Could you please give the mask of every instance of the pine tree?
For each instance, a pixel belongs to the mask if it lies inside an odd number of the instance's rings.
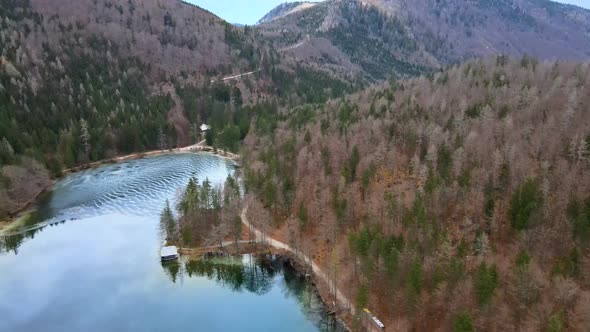
[[[489,250],[489,240],[488,235],[484,232],[483,232],[478,236],[477,236],[474,247],[476,254],[479,256],[485,257],[487,254]]]
[[[475,331],[473,324],[472,318],[468,312],[461,312],[455,319],[454,323],[453,324],[453,331],[456,332],[471,332]]]
[[[586,140],[583,138],[579,140],[577,155],[578,161],[583,161],[587,159],[588,152],[588,148]]]
[[[1,142],[0,143],[0,163],[11,163],[14,159],[14,151],[11,145],[8,140],[4,137],[3,137]]]
[[[162,128],[163,127],[160,127],[158,133],[158,148],[161,150],[166,150],[167,148],[167,138]]]
[[[573,119],[577,110],[577,94],[575,90],[569,95],[568,101],[567,108],[565,112],[563,114],[562,121],[562,125],[564,130],[567,130],[572,122]]]
[[[488,267],[485,263],[479,264],[479,266],[474,277],[474,287],[477,297],[479,305],[484,305],[490,302],[493,296],[494,292],[498,285],[498,276],[495,264]]]
[[[577,137],[571,140],[568,147],[568,156],[570,160],[570,161],[575,162],[577,159]]]
[[[80,135],[82,146],[84,150],[83,151],[86,157],[88,157],[91,149],[90,140],[90,136],[87,123],[86,120],[82,119],[80,121]]]
[[[165,234],[167,241],[171,241],[175,239],[176,235],[176,223],[168,200],[166,200],[166,204],[161,214],[160,219],[160,226],[163,233]]]

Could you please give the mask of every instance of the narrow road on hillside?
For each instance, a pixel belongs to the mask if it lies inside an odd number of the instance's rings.
[[[246,202],[245,206],[241,214],[241,220],[243,224],[254,232],[256,241],[264,242],[275,248],[285,250],[295,255],[304,262],[309,264],[310,261],[313,273],[327,285],[330,286],[330,279],[313,260],[304,254],[295,250],[288,245],[273,238],[262,232],[249,223],[247,216],[247,212],[250,205]],[[353,316],[355,312],[354,307],[350,306],[350,300],[336,287],[336,296],[337,300],[343,308],[348,308]]]
[[[260,71],[262,69],[257,69],[257,70],[241,74],[225,77],[220,80],[224,81],[241,78],[242,77],[252,75]],[[213,83],[218,80],[212,78],[211,83]]]
[[[246,73],[238,74],[221,78],[220,80],[224,82],[229,80],[238,79],[245,76],[249,76],[254,74],[262,70],[262,68],[258,68],[258,69]],[[278,50],[279,54],[280,53],[295,49],[300,47],[304,45],[308,40],[309,39],[306,39],[296,44]],[[211,83],[213,83],[219,79],[213,79],[212,78]],[[260,62],[261,64],[264,58],[264,57],[263,57]]]
[[[306,43],[307,40],[304,40],[294,45],[290,46],[280,49],[279,48],[279,52],[284,52],[301,47],[302,46]]]
[[[229,80],[236,79],[246,76],[252,75],[262,70],[262,64],[264,60],[264,55],[263,55],[260,60],[259,64],[259,68],[255,70],[245,73],[238,74],[221,78],[221,81],[225,81],[224,82]],[[212,78],[211,83],[213,83],[219,79],[213,79]]]

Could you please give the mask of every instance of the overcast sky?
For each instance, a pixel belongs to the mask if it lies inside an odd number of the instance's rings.
[[[590,9],[590,0],[561,0],[557,2],[559,2],[572,4],[577,5],[584,8]]]
[[[248,24],[255,24],[258,20],[272,9],[281,3],[286,2],[285,0],[188,0],[188,1],[212,12],[218,16],[231,23]],[[590,9],[590,0],[559,0],[558,2],[568,3],[573,4]]]
[[[294,1],[278,0],[184,0],[193,3],[212,12],[218,16],[231,23],[247,24],[252,25],[254,24],[268,12],[280,4],[286,2],[292,2]]]

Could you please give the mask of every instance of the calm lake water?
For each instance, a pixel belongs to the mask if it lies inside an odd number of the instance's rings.
[[[271,257],[214,257],[193,261],[183,260],[166,264],[160,262],[159,253],[162,243],[159,227],[159,214],[167,199],[174,204],[180,191],[193,176],[201,180],[206,178],[220,185],[233,170],[232,165],[224,159],[209,154],[181,154],[155,157],[106,166],[71,175],[57,183],[52,194],[43,202],[36,219],[37,225],[29,225],[29,230],[13,236],[0,238],[0,331],[271,331],[307,331],[334,330],[313,287],[295,275],[291,269]]]

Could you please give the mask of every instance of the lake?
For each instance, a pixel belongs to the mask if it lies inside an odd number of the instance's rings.
[[[210,154],[171,154],[135,160],[109,165],[70,175],[56,183],[52,192],[43,201],[34,217],[18,235],[0,238],[0,331],[312,331],[337,330],[313,287],[276,257],[232,256],[215,256],[169,263],[160,263],[159,252],[163,242],[159,226],[159,215],[167,200],[174,204],[190,178],[207,179],[219,186],[235,169],[230,161]]]

